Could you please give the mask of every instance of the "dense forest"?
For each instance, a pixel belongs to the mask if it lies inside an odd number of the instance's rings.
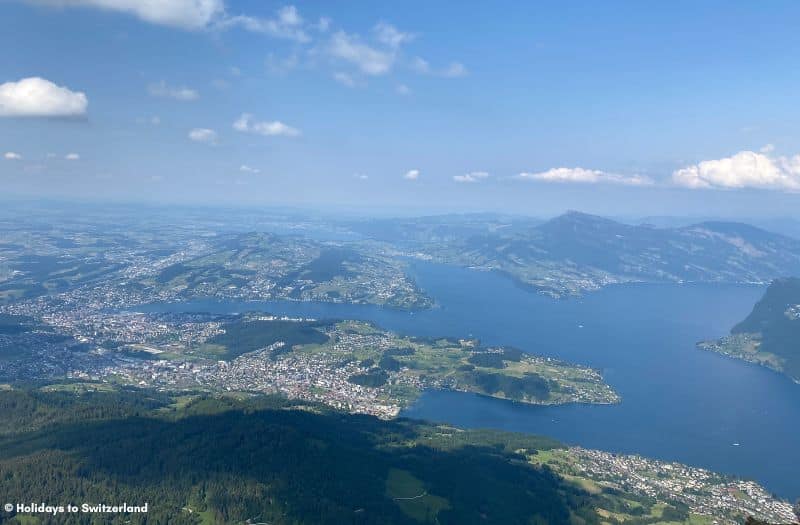
[[[550,439],[485,431],[464,431],[405,420],[383,421],[372,417],[349,415],[269,397],[246,398],[197,396],[181,404],[165,395],[137,390],[113,392],[17,390],[0,391],[0,472],[5,500],[65,504],[126,502],[151,506],[147,515],[79,515],[51,517],[37,515],[41,523],[229,523],[257,522],[275,524],[407,523],[434,522],[445,524],[538,524],[597,523],[591,496],[548,470],[530,465],[520,453],[560,446]]]
[[[776,279],[768,288],[763,298],[757,303],[749,316],[733,328],[732,333],[753,333],[760,334],[760,351],[767,352],[774,354],[783,360],[783,371],[791,377],[800,380],[800,279],[796,278]]]

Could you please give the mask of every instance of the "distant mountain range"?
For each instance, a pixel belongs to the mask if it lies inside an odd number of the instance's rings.
[[[513,219],[484,223],[480,230],[472,221],[467,227],[455,221],[440,221],[421,226],[421,220],[401,221],[383,230],[391,232],[391,238],[376,238],[393,242],[404,242],[408,249],[417,250],[442,262],[501,272],[523,283],[555,296],[574,295],[613,283],[630,282],[768,282],[777,277],[800,274],[800,240],[788,237],[745,224],[730,222],[706,222],[674,228],[659,228],[647,225],[632,225],[578,212],[570,212],[543,223],[527,222],[521,224]],[[432,234],[424,239],[424,232]]]
[[[774,281],[748,317],[733,328],[730,335],[717,341],[699,343],[701,348],[714,351],[762,365],[786,374],[796,382],[800,383],[800,278],[787,278]]]

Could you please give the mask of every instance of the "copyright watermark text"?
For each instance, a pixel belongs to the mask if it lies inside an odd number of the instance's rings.
[[[32,503],[8,503],[4,504],[3,509],[6,513],[29,514],[46,514],[55,516],[61,514],[127,514],[148,513],[148,503],[133,505],[125,502],[111,505],[102,503],[63,504],[56,505],[43,503],[30,502]]]

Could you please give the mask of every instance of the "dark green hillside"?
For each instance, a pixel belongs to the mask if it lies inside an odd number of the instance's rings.
[[[732,333],[737,334],[749,333],[754,334],[760,334],[760,342],[759,351],[774,354],[783,360],[783,371],[788,375],[800,381],[800,278],[787,278],[774,281],[767,290],[764,296],[755,306],[751,314],[744,320],[733,328]]]
[[[80,397],[18,391],[0,393],[0,406],[10,407],[5,435],[0,438],[0,477],[6,501],[69,501],[150,503],[148,515],[106,516],[93,522],[85,515],[50,518],[38,515],[39,523],[161,523],[196,524],[257,522],[275,524],[359,524],[430,523],[453,524],[598,524],[595,498],[544,468],[530,465],[518,451],[549,450],[559,445],[548,439],[485,431],[463,431],[404,420],[384,421],[370,417],[347,415],[314,407],[292,411],[293,403],[273,398],[256,398],[245,402],[229,398],[197,398],[181,409],[155,398],[144,404],[124,395],[105,394],[83,402]],[[51,423],[33,414],[57,413],[66,415]],[[86,412],[96,401],[99,409]],[[69,410],[71,404],[83,409]]]
[[[697,344],[702,349],[713,351],[771,368],[785,374],[800,384],[800,278],[784,278],[775,280],[767,289],[762,299],[757,302],[749,316],[733,328],[730,335],[715,341],[707,341]]]
[[[283,285],[290,284],[296,280],[306,280],[314,282],[322,282],[329,281],[337,277],[350,277],[356,274],[346,266],[346,263],[356,264],[363,261],[363,257],[353,250],[345,248],[327,248],[322,251],[318,257],[304,266],[296,272],[289,274],[283,281]]]
[[[318,329],[328,326],[329,323],[317,321],[286,321],[239,320],[224,325],[225,333],[216,336],[207,341],[211,344],[223,346],[225,350],[223,355],[224,359],[233,359],[245,353],[261,349],[280,341],[285,343],[286,349],[290,350],[294,345],[319,344],[327,342],[329,337]]]

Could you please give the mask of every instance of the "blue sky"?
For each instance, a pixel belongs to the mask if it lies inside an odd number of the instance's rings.
[[[228,0],[163,0],[147,6],[135,0],[38,0],[1,3],[0,10],[0,131],[0,182],[6,195],[193,203],[285,204],[316,207],[435,211],[505,210],[543,216],[571,208],[607,214],[796,215],[800,187],[799,84],[800,37],[796,27],[800,6],[797,2],[401,2],[299,2],[295,4]]]

